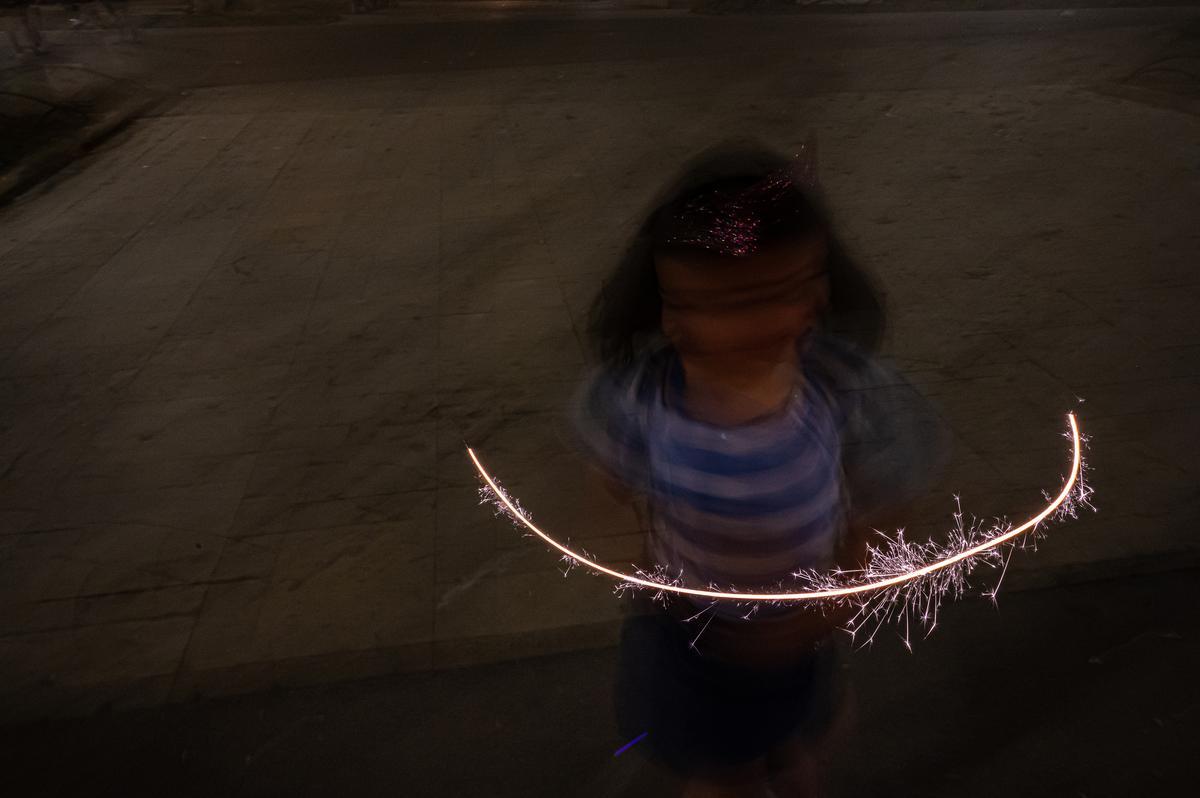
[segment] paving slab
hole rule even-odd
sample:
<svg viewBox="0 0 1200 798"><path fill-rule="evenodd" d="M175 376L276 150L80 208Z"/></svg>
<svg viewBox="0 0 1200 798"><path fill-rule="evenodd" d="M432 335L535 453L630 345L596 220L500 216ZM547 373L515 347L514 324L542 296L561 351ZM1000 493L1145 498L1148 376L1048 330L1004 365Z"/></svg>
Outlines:
<svg viewBox="0 0 1200 798"><path fill-rule="evenodd" d="M611 643L623 609L603 579L560 572L558 559L479 506L463 443L473 444L540 521L619 563L637 551L638 518L591 483L571 449L563 411L586 362L584 311L649 196L682 159L723 136L748 133L786 150L818 132L822 182L849 244L875 269L893 311L885 350L936 404L954 435L954 459L912 526L935 531L948 524L954 493L980 517L1034 511L1065 469L1064 413L1077 409L1089 435L1098 513L1052 531L1037 553L1014 558L1008 583L1029 586L1194 559L1200 498L1192 442L1200 425L1194 295L1200 118L1185 111L1103 92L1178 33L1178 11L1160 20L1066 26L1053 17L992 15L998 30L971 15L860 19L614 20L468 26L480 40L479 63L421 64L422 50L398 56L387 36L428 34L424 47L462 30L450 26L357 26L331 34L332 64L287 65L312 32L256 49L249 33L161 32L169 41L244 56L242 83L196 87L0 215L0 502L5 718L86 711L116 697L129 705L298 683L518 658ZM376 74L360 74L348 42L367 49ZM742 44L733 49L722 25L738 25Z"/></svg>

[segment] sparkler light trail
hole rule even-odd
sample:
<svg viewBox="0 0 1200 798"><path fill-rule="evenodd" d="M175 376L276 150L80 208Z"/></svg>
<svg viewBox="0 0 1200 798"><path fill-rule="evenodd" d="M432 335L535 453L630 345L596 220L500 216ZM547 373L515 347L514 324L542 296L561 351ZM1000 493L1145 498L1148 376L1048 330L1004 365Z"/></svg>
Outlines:
<svg viewBox="0 0 1200 798"><path fill-rule="evenodd" d="M792 575L807 589L798 591L750 592L686 586L661 568L653 573L626 573L603 565L583 551L567 547L537 526L517 501L490 475L471 446L466 449L483 483L480 495L517 523L562 554L569 565L578 565L620 581L619 589L639 587L713 600L729 600L746 604L824 601L839 604L850 602L859 608L848 629L854 634L869 618L878 621L876 629L889 619L902 620L907 629L913 613L931 630L936 623L937 611L945 594L961 595L966 586L966 576L981 562L1007 568L1008 558L1000 554L1001 548L1015 546L1022 535L1037 536L1045 522L1075 516L1080 505L1094 509L1089 502L1091 491L1084 478L1083 446L1085 442L1074 413L1067 413L1069 428L1066 434L1072 445L1071 468L1057 496L1044 495L1048 503L1040 512L1018 526L1000 520L986 528L976 520L964 525L961 507L954 512L955 525L946 544L906 542L902 529L879 546L869 546L867 564L861 571L837 570L832 572L798 571Z"/></svg>

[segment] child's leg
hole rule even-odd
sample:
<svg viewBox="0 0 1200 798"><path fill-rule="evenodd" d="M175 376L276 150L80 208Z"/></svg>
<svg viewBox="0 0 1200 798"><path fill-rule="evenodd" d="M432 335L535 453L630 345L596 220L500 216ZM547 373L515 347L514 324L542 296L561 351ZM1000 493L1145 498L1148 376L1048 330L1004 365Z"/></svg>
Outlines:
<svg viewBox="0 0 1200 798"><path fill-rule="evenodd" d="M138 40L137 29L130 12L128 0L100 0L110 17L112 23L119 28L122 38L132 41Z"/></svg>
<svg viewBox="0 0 1200 798"><path fill-rule="evenodd" d="M26 48L21 41L21 33L28 42L28 48L34 52L43 52L44 44L40 32L34 23L32 6L21 9L11 9L11 13L4 16L3 21L8 37L15 52L22 53Z"/></svg>
<svg viewBox="0 0 1200 798"><path fill-rule="evenodd" d="M105 25L112 26L117 20L116 14L111 4L106 0L94 0L88 6L95 23L98 26Z"/></svg>
<svg viewBox="0 0 1200 798"><path fill-rule="evenodd" d="M824 770L823 763L814 748L812 742L795 737L774 748L769 758L771 783L780 798L818 798L823 795L823 782Z"/></svg>
<svg viewBox="0 0 1200 798"><path fill-rule="evenodd" d="M777 794L772 789L768 775L765 756L744 765L732 766L717 772L689 778L684 787L681 798L777 798Z"/></svg>
<svg viewBox="0 0 1200 798"><path fill-rule="evenodd" d="M3 20L4 27L12 48L15 53L21 53L24 49L16 32L16 24L5 17Z"/></svg>
<svg viewBox="0 0 1200 798"><path fill-rule="evenodd" d="M35 52L43 52L45 49L45 42L40 29L42 20L41 17L41 10L36 8L32 2L25 7L22 17L22 22L25 30L31 42Z"/></svg>
<svg viewBox="0 0 1200 798"><path fill-rule="evenodd" d="M817 798L824 795L824 781L832 757L848 737L856 716L856 694L852 683L847 679L838 688L838 693L832 716L826 729L816 737L797 735L790 737L774 748L768 756L767 761L771 782L780 798Z"/></svg>

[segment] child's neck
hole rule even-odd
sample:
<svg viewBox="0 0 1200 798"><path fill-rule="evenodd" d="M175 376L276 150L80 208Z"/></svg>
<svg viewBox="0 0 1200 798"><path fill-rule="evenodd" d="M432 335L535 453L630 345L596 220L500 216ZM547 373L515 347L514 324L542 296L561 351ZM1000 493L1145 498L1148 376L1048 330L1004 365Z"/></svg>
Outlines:
<svg viewBox="0 0 1200 798"><path fill-rule="evenodd" d="M736 372L725 369L717 374L683 360L684 380L683 401L688 414L697 419L718 425L731 426L745 423L780 410L785 406L800 383L801 373L793 357L777 363L744 363Z"/></svg>

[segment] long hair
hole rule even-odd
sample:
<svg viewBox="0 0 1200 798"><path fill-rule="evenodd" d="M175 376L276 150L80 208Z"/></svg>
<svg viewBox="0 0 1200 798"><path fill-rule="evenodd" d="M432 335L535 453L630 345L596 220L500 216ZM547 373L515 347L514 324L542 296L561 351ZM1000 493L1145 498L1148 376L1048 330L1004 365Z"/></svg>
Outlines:
<svg viewBox="0 0 1200 798"><path fill-rule="evenodd" d="M676 234L678 214L698 199L733 195L781 171L795 168L792 160L750 139L733 139L714 146L688 161L672 182L658 194L625 249L617 266L595 297L588 316L587 335L594 352L605 366L618 369L631 363L639 350L661 335L662 304L654 257L666 251L702 250L696 245L680 244ZM821 324L870 352L879 348L887 320L883 300L870 277L854 262L834 232L828 214L814 192L794 183L780 200L775 218L785 220L771 229L768 244L788 238L799 239L821 234L827 246L826 262L830 286L830 303Z"/></svg>

